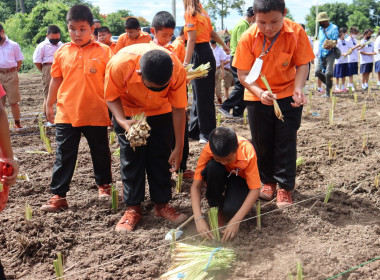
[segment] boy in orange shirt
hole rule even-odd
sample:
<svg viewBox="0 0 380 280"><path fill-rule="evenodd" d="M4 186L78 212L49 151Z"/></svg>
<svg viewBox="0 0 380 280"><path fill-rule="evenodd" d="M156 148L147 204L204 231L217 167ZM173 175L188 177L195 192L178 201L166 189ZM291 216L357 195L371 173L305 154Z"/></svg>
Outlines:
<svg viewBox="0 0 380 280"><path fill-rule="evenodd" d="M224 231L222 242L235 238L239 230L240 223L251 209L259 196L260 190L260 179L257 164L255 151L251 143L246 139L242 137L238 137L234 131L230 128L222 127L218 127L210 133L209 141L204 148L201 153L198 161L193 183L190 190L191 196L191 200L197 231L204 237L210 239L214 238L201 211L201 189L204 181L206 184L206 196L209 206L219 208L218 217L219 227L224 226L225 215L232 217Z"/></svg>
<svg viewBox="0 0 380 280"><path fill-rule="evenodd" d="M309 67L308 63L314 59L313 51L306 33L300 25L286 18L285 0L255 0L253 7L257 22L241 36L234 58L233 66L237 68L239 79L246 89L244 97L246 101L253 144L257 153L258 163L261 181L264 184L260 194L262 199L272 200L277 190L277 206L282 207L292 204L291 191L294 187L296 174L296 161L297 153L296 149L297 131L301 123L302 107L307 102L302 90L308 74ZM273 94L268 91L263 81L259 78L252 82L245 81L254 63L262 60L261 74L265 75L272 90ZM284 123L274 115L273 103L275 98L284 116Z"/></svg>
<svg viewBox="0 0 380 280"><path fill-rule="evenodd" d="M110 47L110 48L113 53L117 53L115 52L116 48L116 43L112 42L111 39L112 35L109 28L107 26L103 26L98 29L98 41Z"/></svg>
<svg viewBox="0 0 380 280"><path fill-rule="evenodd" d="M174 31L176 25L174 17L168 12L164 11L159 11L154 17L152 21L151 33L154 35L154 42L158 45L163 47L177 55L181 62L183 63L185 53L185 49L183 49L183 57L182 61L178 55L179 47L175 48L170 44ZM181 162L180 169L183 173L183 178L193 178L194 172L187 169L187 161L189 153L189 149L188 128L187 115L186 118L184 139L184 145L182 161Z"/></svg>
<svg viewBox="0 0 380 280"><path fill-rule="evenodd" d="M184 27L182 27L179 36L170 44L172 45L174 49L173 52L174 52L183 64L184 61L186 49L185 51L185 43L186 39L184 33Z"/></svg>
<svg viewBox="0 0 380 280"><path fill-rule="evenodd" d="M186 92L186 71L176 55L152 42L148 44L138 44L124 48L111 59L107 66L105 82L105 98L114 117L114 127L118 137L120 148L121 173L123 185L123 198L128 208L114 230L123 232L132 231L142 217L142 211L141 204L144 200L145 194L145 176L148 179L150 198L155 204L155 215L176 223L182 223L188 216L181 214L172 206L168 204L171 199L171 173L179 169L182 156L185 124L185 109L187 105ZM150 136L147 140L147 145L132 148L124 133L135 121L130 117L144 112L147 117L147 122L151 128ZM175 138L175 145L173 150L173 142Z"/></svg>
<svg viewBox="0 0 380 280"><path fill-rule="evenodd" d="M121 34L116 45L115 52L116 53L121 49L128 46L135 44L145 43L149 43L151 40L151 35L146 32L141 31L140 25L138 20L134 17L130 17L126 19L125 24L125 29L126 33Z"/></svg>
<svg viewBox="0 0 380 280"><path fill-rule="evenodd" d="M92 35L94 27L92 11L86 6L81 4L72 6L66 17L71 42L64 45L56 52L51 73L52 77L47 100L47 121L56 123L56 140L57 144L56 159L53 169L51 191L54 195L46 204L42 206L40 210L52 212L68 208L66 197L76 164L78 149L82 133L86 138L90 148L94 169L96 183L99 189L99 197L110 197L111 169L111 160L107 134L107 127L110 123L108 115L107 105L104 99L104 78L106 65L112 55L111 49L107 46L95 41ZM57 101L57 112L55 118L53 106Z"/></svg>

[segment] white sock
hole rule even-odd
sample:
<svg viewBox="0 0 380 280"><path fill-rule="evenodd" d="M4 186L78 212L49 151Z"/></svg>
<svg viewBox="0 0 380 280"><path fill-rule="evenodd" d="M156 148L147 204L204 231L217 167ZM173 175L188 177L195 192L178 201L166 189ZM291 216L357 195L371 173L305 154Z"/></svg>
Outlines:
<svg viewBox="0 0 380 280"><path fill-rule="evenodd" d="M339 90L339 85L336 85L335 88L337 90Z"/></svg>
<svg viewBox="0 0 380 280"><path fill-rule="evenodd" d="M380 86L380 81L379 82L378 80L377 85Z"/></svg>
<svg viewBox="0 0 380 280"><path fill-rule="evenodd" d="M345 85L343 83L341 86L342 91L343 90L345 89Z"/></svg>

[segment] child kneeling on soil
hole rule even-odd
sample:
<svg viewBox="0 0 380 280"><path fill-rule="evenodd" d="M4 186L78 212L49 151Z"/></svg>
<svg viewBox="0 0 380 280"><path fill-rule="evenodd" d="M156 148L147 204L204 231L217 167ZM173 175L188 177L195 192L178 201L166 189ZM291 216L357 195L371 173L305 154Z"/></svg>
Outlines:
<svg viewBox="0 0 380 280"><path fill-rule="evenodd" d="M123 232L132 231L140 220L142 216L141 204L144 200L145 192L145 175L147 176L151 200L155 203L155 215L176 223L182 223L188 216L178 213L175 208L167 203L172 199L171 184L171 171L177 171L181 163L184 139L185 121L185 109L187 105L186 92L186 72L182 64L174 53L170 52L150 41L150 44L139 44L126 47L119 51L110 61L107 66L105 82L105 98L114 117L114 126L120 146L121 177L123 184L123 198L128 208L114 230ZM132 148L124 133L130 129L135 120L130 120L133 116L143 112L147 117L147 122L151 128L150 135L145 145ZM175 139L175 146L172 150L172 144Z"/></svg>
<svg viewBox="0 0 380 280"><path fill-rule="evenodd" d="M79 145L82 133L87 139L90 149L94 170L96 183L99 189L99 198L105 198L110 197L110 184L112 180L111 171L111 157L108 143L107 128L110 123L107 106L104 96L104 79L106 65L112 55L110 47L95 41L92 35L94 29L92 12L86 5L75 5L69 11L66 18L71 42L63 45L60 49L56 51L51 73L52 79L50 85L46 109L48 121L56 124L56 139L57 145L55 162L53 168L52 181L50 187L54 195L46 204L41 207L42 211L52 212L67 208L66 194L69 190L69 186L75 169ZM57 113L54 120L54 112L53 105L57 100Z"/></svg>
<svg viewBox="0 0 380 280"><path fill-rule="evenodd" d="M222 127L218 127L210 133L209 141L204 148L201 153L198 161L193 183L191 187L191 200L197 231L204 237L210 239L214 238L206 222L205 218L202 214L200 202L201 200L201 188L204 181L206 185L206 196L209 206L219 208L218 215L219 227L224 226L225 216L232 217L224 231L222 240L223 242L236 237L239 230L240 223L255 203L259 196L261 186L255 150L253 146L247 139L237 136L235 132L230 128Z"/></svg>
<svg viewBox="0 0 380 280"><path fill-rule="evenodd" d="M13 173L9 176L5 175L0 171L0 183L5 185L9 187L16 183L17 175L19 168L17 162L14 158L10 140L9 125L7 116L2 102L0 102L0 170L2 170L4 165L7 164L11 165L13 169ZM7 200L8 193L3 189L0 193L0 211L5 208L5 204ZM0 260L0 279L6 279L4 273L3 267ZM6 94L1 84L0 85L0 99Z"/></svg>

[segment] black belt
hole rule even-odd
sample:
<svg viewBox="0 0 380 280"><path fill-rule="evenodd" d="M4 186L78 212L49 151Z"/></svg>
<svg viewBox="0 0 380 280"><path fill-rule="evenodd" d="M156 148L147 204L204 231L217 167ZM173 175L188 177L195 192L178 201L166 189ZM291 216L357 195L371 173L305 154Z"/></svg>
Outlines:
<svg viewBox="0 0 380 280"><path fill-rule="evenodd" d="M8 73L12 72L17 71L17 67L12 67L14 68L0 68L0 72L3 73Z"/></svg>

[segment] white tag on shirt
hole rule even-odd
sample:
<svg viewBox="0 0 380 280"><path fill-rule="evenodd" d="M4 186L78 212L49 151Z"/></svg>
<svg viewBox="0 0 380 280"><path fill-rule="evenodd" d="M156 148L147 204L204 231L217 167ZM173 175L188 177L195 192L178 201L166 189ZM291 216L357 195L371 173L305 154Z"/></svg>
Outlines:
<svg viewBox="0 0 380 280"><path fill-rule="evenodd" d="M250 84L256 81L260 74L262 68L263 62L263 61L261 58L257 58L248 75L245 80L246 83Z"/></svg>

